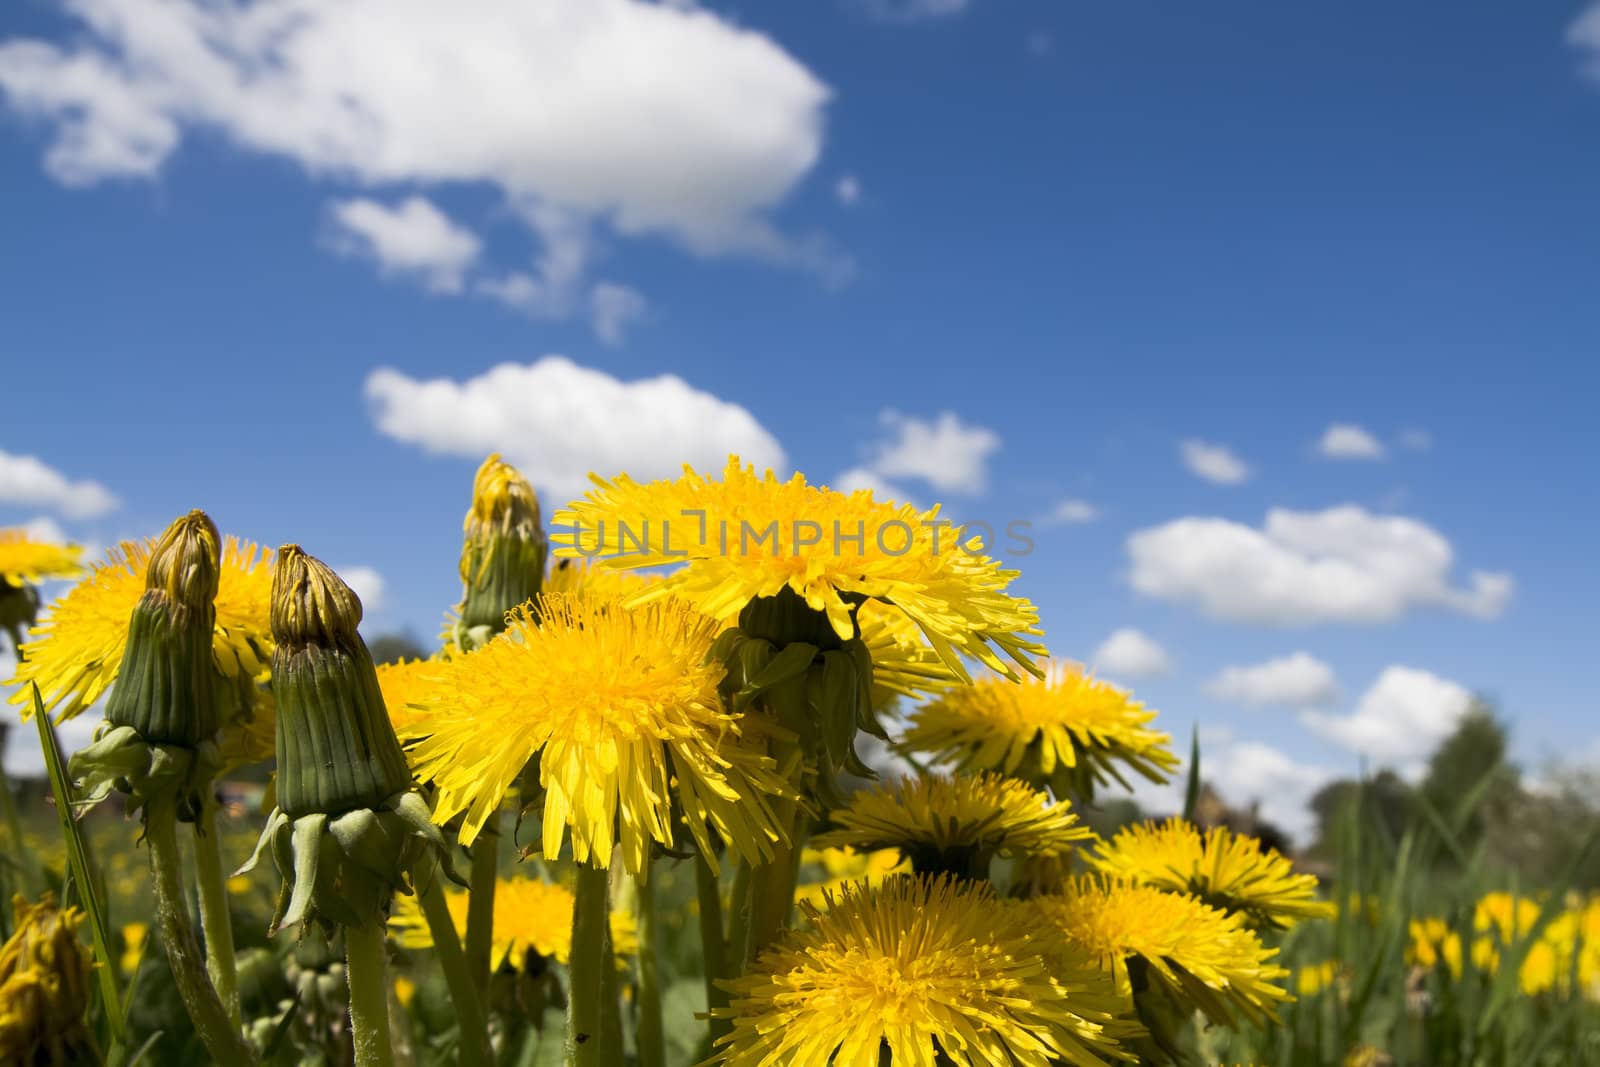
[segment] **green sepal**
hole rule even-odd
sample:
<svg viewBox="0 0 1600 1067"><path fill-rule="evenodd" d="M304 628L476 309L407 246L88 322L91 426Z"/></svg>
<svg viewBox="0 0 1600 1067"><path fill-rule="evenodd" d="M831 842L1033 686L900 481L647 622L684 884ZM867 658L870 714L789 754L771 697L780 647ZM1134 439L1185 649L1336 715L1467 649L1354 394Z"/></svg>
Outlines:
<svg viewBox="0 0 1600 1067"><path fill-rule="evenodd" d="M464 548L462 567L464 590L457 632L483 629L489 638L505 630L507 613L536 597L541 591L547 553L545 538L535 525L535 536L528 538L509 532L498 532L480 537L469 537Z"/></svg>
<svg viewBox="0 0 1600 1067"><path fill-rule="evenodd" d="M238 873L250 871L270 848L282 881L270 932L292 925L360 925L385 920L393 894L427 886L440 871L459 884L466 884L451 864L449 847L419 793L404 789L377 806L355 809L331 816L320 812L293 817L280 808L273 811L251 857Z"/></svg>
<svg viewBox="0 0 1600 1067"><path fill-rule="evenodd" d="M223 761L215 741L205 740L192 747L149 742L130 726L102 722L92 743L69 758L68 772L82 796L81 808L94 807L116 790L128 794L127 809L131 815L159 797L170 796L180 821L195 822Z"/></svg>

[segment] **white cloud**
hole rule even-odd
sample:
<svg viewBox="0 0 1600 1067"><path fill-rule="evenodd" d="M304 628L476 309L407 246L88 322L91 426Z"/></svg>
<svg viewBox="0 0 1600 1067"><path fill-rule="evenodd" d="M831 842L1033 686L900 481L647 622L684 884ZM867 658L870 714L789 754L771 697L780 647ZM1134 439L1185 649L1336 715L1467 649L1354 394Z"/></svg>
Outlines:
<svg viewBox="0 0 1600 1067"><path fill-rule="evenodd" d="M893 439L878 444L868 465L873 472L885 478L910 477L925 481L936 490L975 493L984 490L987 480L987 459L1001 444L1001 439L993 430L964 423L954 412L944 411L931 421L905 415L893 410L884 410L879 421L894 433Z"/></svg>
<svg viewBox="0 0 1600 1067"><path fill-rule="evenodd" d="M676 476L687 462L701 469L721 470L731 452L760 469L785 465L784 450L747 409L695 388L672 374L626 382L559 356L547 356L531 364L500 364L473 378L418 380L392 368L378 368L369 374L364 387L377 428L387 436L439 453L478 458L491 451L503 451L535 485L563 503L586 490L589 471L610 475L624 471L640 479Z"/></svg>
<svg viewBox="0 0 1600 1067"><path fill-rule="evenodd" d="M863 194L862 184L859 178L852 174L848 174L839 178L834 187L835 195L838 201L845 206L854 206L859 202Z"/></svg>
<svg viewBox="0 0 1600 1067"><path fill-rule="evenodd" d="M1186 468L1199 477L1214 484L1229 485L1241 484L1251 476L1251 468L1226 446L1189 438L1180 443L1180 457Z"/></svg>
<svg viewBox="0 0 1600 1067"><path fill-rule="evenodd" d="M1038 58L1044 58L1054 54L1056 47L1056 42L1054 34L1047 30L1032 30L1025 36L1025 49L1029 55Z"/></svg>
<svg viewBox="0 0 1600 1067"><path fill-rule="evenodd" d="M1247 810L1258 802L1261 817L1290 834L1297 843L1306 844L1315 832L1315 819L1308 806L1312 795L1337 776L1330 768L1301 762L1272 746L1258 742L1237 740L1223 730L1201 729L1201 777L1233 808ZM1137 778L1133 795L1145 812L1151 815L1178 814L1182 809L1188 773L1188 745L1186 736L1177 747L1181 763L1167 784L1154 785Z"/></svg>
<svg viewBox="0 0 1600 1067"><path fill-rule="evenodd" d="M187 135L217 134L244 150L290 160L316 180L396 192L465 184L495 189L550 259L552 239L540 214L563 216L581 236L594 224L624 236L665 234L699 255L739 254L837 277L849 264L822 239L788 237L774 226L770 214L814 167L822 148L828 87L772 39L698 6L623 0L487 0L464 7L425 0L260 0L220 4L204 0L80 0L69 7L82 24L62 44L15 36L0 42L0 93L13 111L52 129L44 168L66 185L156 177ZM447 262L442 281L459 281ZM522 275L549 288L551 277ZM465 256L459 234L450 254Z"/></svg>
<svg viewBox="0 0 1600 1067"><path fill-rule="evenodd" d="M375 569L369 566L358 565L340 568L336 571L340 577L351 589L361 601L365 618L370 619L384 610L386 583L382 575Z"/></svg>
<svg viewBox="0 0 1600 1067"><path fill-rule="evenodd" d="M1290 655L1251 665L1226 667L1206 684L1207 691L1217 698L1249 705L1276 705L1294 708L1318 707L1332 703L1338 698L1338 688L1334 672L1328 664L1303 651L1297 651Z"/></svg>
<svg viewBox="0 0 1600 1067"><path fill-rule="evenodd" d="M1359 425L1334 423L1328 427L1317 444L1317 452L1326 459L1355 459L1380 460L1386 457L1386 450L1381 442L1371 433Z"/></svg>
<svg viewBox="0 0 1600 1067"><path fill-rule="evenodd" d="M1069 498L1058 502L1040 522L1040 526L1073 525L1092 523L1100 517L1099 508L1087 501Z"/></svg>
<svg viewBox="0 0 1600 1067"><path fill-rule="evenodd" d="M1452 584L1453 551L1449 541L1430 526L1410 518L1375 515L1358 506L1347 505L1313 513L1272 508L1262 529L1220 518L1187 517L1135 532L1127 541L1133 588L1146 595L1193 605L1208 615L1230 621L1281 625L1388 622L1417 607L1439 607L1482 619L1496 618L1508 604L1514 585L1510 574L1472 571L1466 588Z"/></svg>
<svg viewBox="0 0 1600 1067"><path fill-rule="evenodd" d="M862 7L870 17L887 22L916 22L946 18L961 14L968 8L970 0L859 0Z"/></svg>
<svg viewBox="0 0 1600 1067"><path fill-rule="evenodd" d="M74 543L56 520L46 516L39 516L20 524L20 527L31 540L57 544Z"/></svg>
<svg viewBox="0 0 1600 1067"><path fill-rule="evenodd" d="M117 508L120 502L107 488L94 481L73 481L35 456L13 454L0 450L0 503L48 508L70 518L90 518L105 514Z"/></svg>
<svg viewBox="0 0 1600 1067"><path fill-rule="evenodd" d="M1169 673L1172 668L1171 658L1163 647L1147 635L1137 629L1125 627L1114 631L1093 653L1094 670L1119 678L1132 680Z"/></svg>
<svg viewBox="0 0 1600 1067"><path fill-rule="evenodd" d="M1600 3L1596 3L1579 15L1569 27L1566 34L1568 43L1582 53L1582 68L1585 74L1596 81L1600 81Z"/></svg>
<svg viewBox="0 0 1600 1067"><path fill-rule="evenodd" d="M370 198L355 198L335 203L332 207L333 218L340 231L334 242L340 250L374 259L384 272L419 276L432 292L461 292L463 274L481 253L482 242L470 231L454 223L427 198L413 195L392 208Z"/></svg>
<svg viewBox="0 0 1600 1067"><path fill-rule="evenodd" d="M878 501L895 501L905 503L911 502L907 492L868 469L857 466L842 472L831 481L830 487L840 492L848 493L863 489L870 490Z"/></svg>
<svg viewBox="0 0 1600 1067"><path fill-rule="evenodd" d="M1432 436L1428 431L1416 428L1411 428L1402 432L1399 439L1400 446L1417 451L1426 451L1432 448Z"/></svg>
<svg viewBox="0 0 1600 1067"><path fill-rule="evenodd" d="M592 323L596 334L601 340L610 345L621 345L625 329L645 315L649 305L643 295L631 287L611 282L602 282L595 285L590 294Z"/></svg>
<svg viewBox="0 0 1600 1067"><path fill-rule="evenodd" d="M1352 714L1342 716L1307 710L1301 717L1306 726L1321 735L1368 758L1401 765L1424 758L1453 729L1471 704L1471 694L1462 685L1424 670L1396 665L1386 668L1359 701Z"/></svg>

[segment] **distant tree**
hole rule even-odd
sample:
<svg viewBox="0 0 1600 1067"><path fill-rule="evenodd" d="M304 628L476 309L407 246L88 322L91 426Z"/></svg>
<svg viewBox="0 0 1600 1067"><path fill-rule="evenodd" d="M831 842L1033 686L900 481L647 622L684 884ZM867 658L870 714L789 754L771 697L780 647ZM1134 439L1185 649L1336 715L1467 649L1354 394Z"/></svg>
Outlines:
<svg viewBox="0 0 1600 1067"><path fill-rule="evenodd" d="M1453 731L1432 754L1418 792L1452 826L1463 848L1470 849L1482 840L1490 826L1502 822L1517 805L1522 795L1519 770L1508 761L1509 741L1507 729L1487 703L1476 699Z"/></svg>
<svg viewBox="0 0 1600 1067"><path fill-rule="evenodd" d="M427 658L429 653L410 632L396 632L381 634L368 642L368 647L375 663L382 664L406 660Z"/></svg>
<svg viewBox="0 0 1600 1067"><path fill-rule="evenodd" d="M1130 797L1101 797L1093 804L1078 804L1074 806L1086 825L1102 838L1109 838L1123 827L1141 820L1143 813L1137 801Z"/></svg>
<svg viewBox="0 0 1600 1067"><path fill-rule="evenodd" d="M1393 770L1385 768L1364 782L1348 779L1337 780L1322 787L1308 802L1316 820L1316 841L1308 851L1322 859L1333 860L1337 850L1337 827L1341 820L1359 813L1395 841L1403 835L1412 818L1414 805L1411 787Z"/></svg>

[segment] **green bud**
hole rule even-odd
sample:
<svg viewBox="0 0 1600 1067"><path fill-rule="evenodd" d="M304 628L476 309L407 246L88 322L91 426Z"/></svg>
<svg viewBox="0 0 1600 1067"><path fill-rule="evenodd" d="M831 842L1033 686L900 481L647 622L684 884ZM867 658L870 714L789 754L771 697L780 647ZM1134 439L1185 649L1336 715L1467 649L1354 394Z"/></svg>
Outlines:
<svg viewBox="0 0 1600 1067"><path fill-rule="evenodd" d="M476 474L472 503L464 522L465 535L460 564L463 592L456 643L471 650L505 629L507 612L534 598L541 590L548 550L535 491L519 472L496 454L489 456Z"/></svg>
<svg viewBox="0 0 1600 1067"><path fill-rule="evenodd" d="M359 598L331 569L293 544L278 551L273 584L271 624L275 642L271 686L276 705L277 795L280 808L291 817L317 813L331 815L377 805L411 786L411 775L385 708L372 659L357 630L362 614Z"/></svg>
<svg viewBox="0 0 1600 1067"><path fill-rule="evenodd" d="M122 663L106 707L106 719L113 724L130 726L148 743L192 748L214 736L218 729L218 702L221 677L215 665L212 650L216 596L220 574L220 537L206 513L196 510L170 524L155 547L146 571L146 590L131 615Z"/></svg>

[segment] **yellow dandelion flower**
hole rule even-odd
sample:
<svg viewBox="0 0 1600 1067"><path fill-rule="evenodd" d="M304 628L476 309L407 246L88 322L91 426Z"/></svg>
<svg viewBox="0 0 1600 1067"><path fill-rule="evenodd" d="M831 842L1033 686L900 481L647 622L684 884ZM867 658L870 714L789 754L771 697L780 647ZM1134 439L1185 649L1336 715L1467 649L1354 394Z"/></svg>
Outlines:
<svg viewBox="0 0 1600 1067"><path fill-rule="evenodd" d="M1526 995L1535 996L1547 993L1571 994L1575 976L1578 988L1589 1000L1600 1000L1600 898L1586 902L1576 901L1549 922L1528 950L1519 973L1519 984Z"/></svg>
<svg viewBox="0 0 1600 1067"><path fill-rule="evenodd" d="M417 660L404 660L376 665L376 674L390 721L398 735L403 738L411 734L416 724L428 715L427 706L423 702L431 688L439 683L448 663L442 659L421 659Z"/></svg>
<svg viewBox="0 0 1600 1067"><path fill-rule="evenodd" d="M960 680L934 650L915 621L903 613L879 601L869 600L858 607L857 620L860 637L870 653L873 667L872 702L875 709L885 711L900 697L918 700L937 695L958 684Z"/></svg>
<svg viewBox="0 0 1600 1067"><path fill-rule="evenodd" d="M26 682L37 682L47 710L56 711L58 721L69 719L97 701L114 681L121 666L131 613L145 592L146 572L155 541L122 542L91 570L90 574L48 607L45 616L34 629L35 637L24 645L25 658L13 681L19 685L9 702L23 705L23 718L30 716L31 691ZM269 620L271 581L271 554L265 549L229 536L223 544L212 653L221 672L231 678L260 676L268 667L272 649Z"/></svg>
<svg viewBox="0 0 1600 1067"><path fill-rule="evenodd" d="M837 896L848 886L859 883L874 887L895 876L912 873L911 863L903 859L898 849L883 849L863 853L850 848L811 848L801 851L801 867L820 867L825 877L797 885L794 899L797 904L804 902L818 908L826 908L830 896Z"/></svg>
<svg viewBox="0 0 1600 1067"><path fill-rule="evenodd" d="M1048 662L1039 679L1012 686L992 677L980 679L973 686L954 689L915 711L902 743L906 749L927 752L971 771L995 770L1042 787L1048 784L1058 794L1092 795L1093 787L1112 779L1131 788L1115 764L1120 762L1151 781L1164 783L1179 762L1169 747L1171 737L1148 726L1157 715L1122 690L1094 678L1076 663Z"/></svg>
<svg viewBox="0 0 1600 1067"><path fill-rule="evenodd" d="M34 539L25 529L0 529L0 591L7 585L18 587L35 584L45 580L78 577L82 572L81 559L82 549L76 545L59 545Z"/></svg>
<svg viewBox="0 0 1600 1067"><path fill-rule="evenodd" d="M785 482L730 457L720 482L687 468L682 478L640 483L625 475L608 480L592 475L596 488L554 515L551 543L558 556L604 558L607 566L628 569L682 564L681 568L641 593L638 598L683 597L717 620L730 623L751 602L789 590L814 612L824 614L840 641L857 637L855 605L867 599L891 604L917 624L949 671L966 681L963 653L1009 675L1012 670L995 649L1033 671L1032 657L1042 653L1036 607L1004 591L1016 575L981 553L980 539L967 537L937 511L875 501L868 490L847 494L810 484L798 473Z"/></svg>
<svg viewBox="0 0 1600 1067"><path fill-rule="evenodd" d="M732 1021L732 1031L719 1038L713 1061L731 1067L832 1063L842 1067L877 1067L884 1052L897 1067L1001 1065L1040 1067L1064 1062L1089 1067L1114 1059L1130 1059L1116 1040L1126 1030L1113 1020L1121 1000L1092 962L1068 947L1038 915L1020 904L999 900L987 885L942 878L896 878L875 889L852 888L823 911L803 905L810 926L792 931L759 958L750 974L723 984L733 994L730 1005L711 1014Z"/></svg>
<svg viewBox="0 0 1600 1067"><path fill-rule="evenodd" d="M608 865L614 844L620 844L629 871L640 871L652 840L671 846L674 799L705 855L712 854L707 824L751 863L769 855L779 832L767 796L785 791L767 759L737 742L742 719L723 710L718 688L724 668L708 659L717 626L681 601L668 600L639 607L560 596L539 598L537 612L515 611L506 632L475 652L459 657L417 701L429 710L406 731L417 739L410 754L415 773L439 788L434 818L441 824L464 812L460 840L469 845L530 760L537 757L543 796L542 846L547 857L555 858L569 829L577 861Z"/></svg>
<svg viewBox="0 0 1600 1067"><path fill-rule="evenodd" d="M1239 916L1207 905L1194 897L1108 879L1085 877L1071 881L1062 893L1032 898L1031 903L1053 920L1068 937L1102 962L1125 990L1139 987L1138 972L1159 985L1185 1010L1199 1010L1220 1023L1240 1015L1257 1024L1276 1016L1276 1003L1289 997L1276 983L1290 973L1271 962L1278 950L1265 947Z"/></svg>
<svg viewBox="0 0 1600 1067"><path fill-rule="evenodd" d="M1335 960L1328 960L1300 968L1295 972L1295 986L1297 994L1304 996L1314 995L1333 985L1340 974L1339 966Z"/></svg>
<svg viewBox="0 0 1600 1067"><path fill-rule="evenodd" d="M835 828L815 839L818 847L847 846L860 849L897 848L920 873L946 872L986 878L992 856L1061 855L1094 836L1065 801L1054 803L1046 793L998 775L951 776L925 775L881 784L855 793L846 806L829 813Z"/></svg>
<svg viewBox="0 0 1600 1067"><path fill-rule="evenodd" d="M136 971L141 960L148 935L148 924L137 921L126 923L122 928L123 949L120 959L120 965L125 977L131 978Z"/></svg>
<svg viewBox="0 0 1600 1067"><path fill-rule="evenodd" d="M1104 873L1137 883L1193 894L1209 904L1245 914L1253 925L1284 928L1303 918L1326 918L1335 914L1332 905L1314 898L1318 883L1314 875L1295 873L1289 860L1252 837L1235 834L1224 826L1203 831L1183 819L1174 818L1162 823L1136 823L1122 828L1109 843L1102 843L1090 862Z"/></svg>
<svg viewBox="0 0 1600 1067"><path fill-rule="evenodd" d="M93 958L76 934L86 915L79 907L57 908L52 894L46 893L39 903L30 905L20 894L13 898L14 932L0 949L0 1062L19 1064L61 1064L99 1061L85 1021L90 999L89 978Z"/></svg>
<svg viewBox="0 0 1600 1067"><path fill-rule="evenodd" d="M496 970L505 965L518 970L527 970L530 954L565 964L569 963L575 898L570 887L533 878L499 878L495 886L490 967ZM397 896L390 924L398 944L408 949L428 949L434 945L430 929L414 895ZM633 913L615 908L609 917L614 952L620 959L638 952L638 935ZM446 903L459 936L465 938L469 893L452 889L445 892Z"/></svg>
<svg viewBox="0 0 1600 1067"><path fill-rule="evenodd" d="M1410 920L1407 960L1414 965L1431 970L1443 964L1452 976L1459 978L1462 972L1462 943L1460 937L1443 919L1428 917Z"/></svg>

